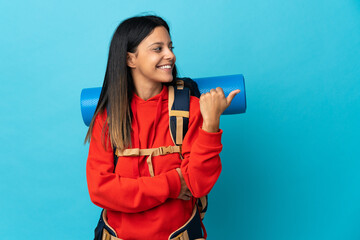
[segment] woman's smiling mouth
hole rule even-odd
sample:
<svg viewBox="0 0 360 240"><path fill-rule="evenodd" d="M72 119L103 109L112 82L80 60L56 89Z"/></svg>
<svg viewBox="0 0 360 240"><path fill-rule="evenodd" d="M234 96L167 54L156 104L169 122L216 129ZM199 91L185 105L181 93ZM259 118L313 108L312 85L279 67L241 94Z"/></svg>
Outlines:
<svg viewBox="0 0 360 240"><path fill-rule="evenodd" d="M170 65L161 65L163 66L158 66L157 68L167 71L168 71L172 70L172 66Z"/></svg>

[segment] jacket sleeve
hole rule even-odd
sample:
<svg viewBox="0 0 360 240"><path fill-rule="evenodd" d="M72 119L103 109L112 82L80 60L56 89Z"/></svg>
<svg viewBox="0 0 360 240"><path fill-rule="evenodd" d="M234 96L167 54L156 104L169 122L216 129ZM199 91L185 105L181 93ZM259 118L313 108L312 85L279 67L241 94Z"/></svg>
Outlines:
<svg viewBox="0 0 360 240"><path fill-rule="evenodd" d="M203 130L201 128L203 120L200 112L199 101L197 98L192 98L190 109L190 115L188 132L186 134L183 143L182 152L184 158L181 165L181 170L188 187L194 197L199 198L208 194L214 185L218 178L222 169L220 157L219 155L222 149L221 138L222 132L221 128L217 133L210 133Z"/></svg>
<svg viewBox="0 0 360 240"><path fill-rule="evenodd" d="M152 177L140 177L136 179L122 177L115 173L113 173L114 165L113 152L112 148L104 149L102 138L102 129L105 122L98 114L94 124L90 143L86 169L89 194L92 202L102 208L130 213L134 213L144 211L160 205L169 198L177 198L180 192L181 185L179 175L175 169L163 174ZM108 139L108 133L104 136Z"/></svg>

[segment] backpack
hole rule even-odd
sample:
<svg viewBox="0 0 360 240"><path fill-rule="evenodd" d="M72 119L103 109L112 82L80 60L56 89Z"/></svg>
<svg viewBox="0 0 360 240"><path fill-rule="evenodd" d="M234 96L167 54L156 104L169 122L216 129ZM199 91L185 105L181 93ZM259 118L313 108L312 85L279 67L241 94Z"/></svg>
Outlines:
<svg viewBox="0 0 360 240"><path fill-rule="evenodd" d="M200 93L196 82L189 78L177 78L172 85L168 85L169 97L168 103L169 111L169 127L172 139L175 145L175 146L162 147L149 149L126 149L123 151L114 148L114 172L116 167L117 161L119 156L148 156L147 161L149 169L150 175L154 177L154 171L152 166L151 157L173 153L179 153L182 160L181 149L183 140L188 129L189 119L190 96L200 97ZM205 196L197 200L190 219L181 227L169 235L169 240L192 239L204 239L207 235L202 221L207 209L207 203L208 197ZM118 239L115 232L106 221L106 210L104 209L101 214L98 224L95 230L95 240L106 239Z"/></svg>

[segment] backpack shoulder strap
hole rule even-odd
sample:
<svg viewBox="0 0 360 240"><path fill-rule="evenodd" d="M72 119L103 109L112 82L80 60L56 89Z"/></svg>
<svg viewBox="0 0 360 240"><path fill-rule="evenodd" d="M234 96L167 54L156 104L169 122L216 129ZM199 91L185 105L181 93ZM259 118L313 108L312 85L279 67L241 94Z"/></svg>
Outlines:
<svg viewBox="0 0 360 240"><path fill-rule="evenodd" d="M175 86L169 86L169 122L170 131L172 138L173 142L177 145L182 145L182 141L188 129L189 119L190 94L200 98L200 93L197 84L192 79L186 78L178 79ZM208 202L208 195L202 197L197 200L197 207L198 207L201 219L203 219L207 210Z"/></svg>
<svg viewBox="0 0 360 240"><path fill-rule="evenodd" d="M180 79L176 81L176 86L169 86L168 90L169 92L168 109L169 107L169 127L172 139L175 145L182 145L183 139L188 129L189 119L190 92L189 88L185 87L183 80Z"/></svg>

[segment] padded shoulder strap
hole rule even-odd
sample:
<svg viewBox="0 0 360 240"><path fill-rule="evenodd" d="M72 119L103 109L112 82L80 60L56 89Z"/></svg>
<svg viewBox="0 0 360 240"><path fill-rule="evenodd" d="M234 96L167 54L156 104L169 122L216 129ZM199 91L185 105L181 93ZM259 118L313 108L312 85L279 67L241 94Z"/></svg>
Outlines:
<svg viewBox="0 0 360 240"><path fill-rule="evenodd" d="M184 86L184 81L178 79L175 87L169 85L169 126L172 139L175 145L182 145L183 139L188 129L189 119L190 92L189 88Z"/></svg>

